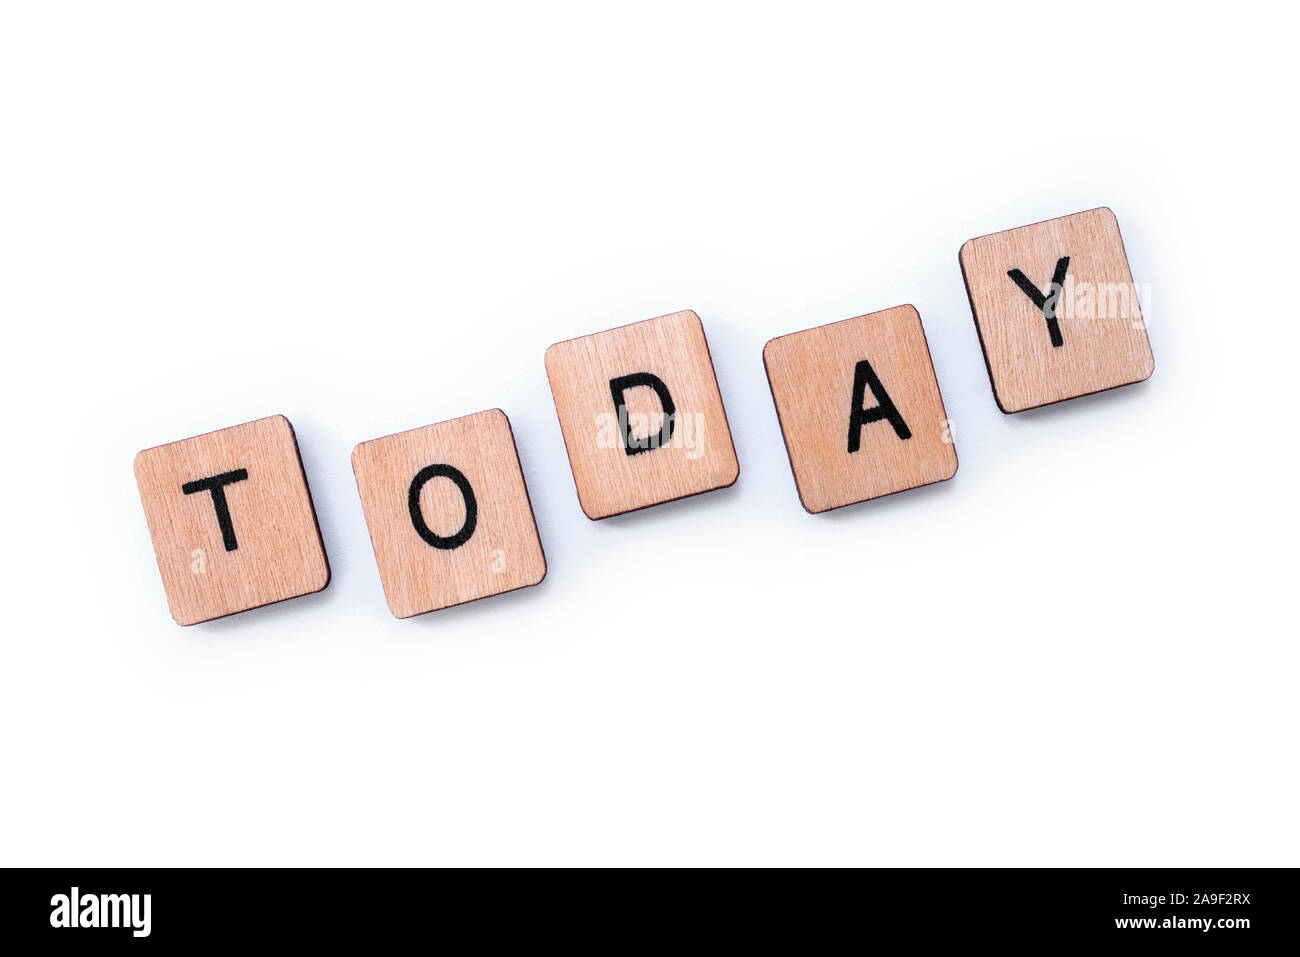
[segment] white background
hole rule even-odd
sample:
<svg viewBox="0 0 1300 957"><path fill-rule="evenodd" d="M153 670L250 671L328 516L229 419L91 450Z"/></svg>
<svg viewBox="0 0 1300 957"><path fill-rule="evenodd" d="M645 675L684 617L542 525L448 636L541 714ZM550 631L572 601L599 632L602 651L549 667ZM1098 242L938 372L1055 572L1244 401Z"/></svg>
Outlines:
<svg viewBox="0 0 1300 957"><path fill-rule="evenodd" d="M8 4L0 21L0 288L4 315L3 656L0 672L0 861L6 864L810 864L1295 865L1298 861L1295 423L1294 52L1280 25L1246 3L1221 16L1131 4L669 4ZM131 470L137 450L276 412L294 422L335 578L326 592L187 630L171 623ZM406 622L387 612L348 459L358 441L499 405L511 416L550 568L542 586ZM953 482L815 518L799 507L760 358L769 337L907 302L921 311L962 464ZM579 510L542 362L550 342L686 308L703 317L742 469L734 488L596 524ZM956 257L965 238L1102 205L1116 211L1149 320L1157 371L1146 384L1009 418L994 406Z"/></svg>

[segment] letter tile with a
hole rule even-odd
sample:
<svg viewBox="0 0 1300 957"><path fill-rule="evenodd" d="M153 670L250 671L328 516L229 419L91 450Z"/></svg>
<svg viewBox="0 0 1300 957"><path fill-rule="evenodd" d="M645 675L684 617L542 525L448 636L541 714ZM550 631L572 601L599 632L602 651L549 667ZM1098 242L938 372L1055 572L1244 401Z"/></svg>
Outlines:
<svg viewBox="0 0 1300 957"><path fill-rule="evenodd" d="M952 478L958 467L952 427L946 415L919 314L912 305L898 307L770 339L764 350L764 362L801 502L808 511L816 513Z"/></svg>

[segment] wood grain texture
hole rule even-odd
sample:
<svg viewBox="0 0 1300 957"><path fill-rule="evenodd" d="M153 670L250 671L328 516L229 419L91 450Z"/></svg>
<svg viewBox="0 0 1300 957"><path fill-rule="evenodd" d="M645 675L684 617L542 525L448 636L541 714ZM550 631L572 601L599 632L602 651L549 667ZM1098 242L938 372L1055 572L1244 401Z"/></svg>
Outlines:
<svg viewBox="0 0 1300 957"><path fill-rule="evenodd" d="M141 451L135 458L134 469L171 613L179 625L190 625L322 590L329 582L330 572L292 426L286 418L278 415ZM184 493L185 484L243 469L248 477L222 486L236 548L227 549L212 492Z"/></svg>
<svg viewBox="0 0 1300 957"><path fill-rule="evenodd" d="M546 352L545 363L582 511L595 520L730 486L738 479L739 467L702 324L697 314L689 310L554 344ZM610 385L611 379L646 372L658 377L669 390L676 409L676 427L668 444L629 455L619 439ZM625 393L630 422L645 422L630 433L634 439L659 432L663 421L661 405L651 388L634 388Z"/></svg>
<svg viewBox="0 0 1300 957"><path fill-rule="evenodd" d="M961 248L959 258L997 405L1004 413L1012 413L1145 380L1154 372L1153 356L1115 214L1105 207L968 240ZM1065 292L1055 310L1061 344L1054 347L1042 310L1008 274L1019 269L1037 289L1046 293L1061 258L1069 257Z"/></svg>
<svg viewBox="0 0 1300 957"><path fill-rule="evenodd" d="M352 463L387 603L396 618L406 618L540 583L546 575L546 564L508 417L496 408L358 444L352 453ZM476 507L475 527L463 544L450 548L433 547L420 535L412 521L409 498L413 480L425 467L446 464L462 473L472 489ZM465 526L467 510L465 496L450 477L436 477L424 484L419 494L420 509L429 530L435 535L450 539Z"/></svg>
<svg viewBox="0 0 1300 957"><path fill-rule="evenodd" d="M764 362L801 502L809 512L817 513L952 478L959 464L919 314L913 306L905 305L771 339L764 348ZM863 423L857 430L859 448L848 450L856 368L865 359L912 434L903 440L888 420ZM862 407L871 408L879 404L869 388Z"/></svg>

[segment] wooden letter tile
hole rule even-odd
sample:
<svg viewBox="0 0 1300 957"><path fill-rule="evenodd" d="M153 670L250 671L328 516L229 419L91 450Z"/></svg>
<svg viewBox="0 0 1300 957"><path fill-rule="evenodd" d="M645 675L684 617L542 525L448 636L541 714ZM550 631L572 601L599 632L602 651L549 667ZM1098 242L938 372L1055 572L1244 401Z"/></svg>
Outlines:
<svg viewBox="0 0 1300 957"><path fill-rule="evenodd" d="M322 590L329 583L330 573L292 426L284 416L274 416L142 451L135 458L135 474L172 615L179 625L190 625Z"/></svg>
<svg viewBox="0 0 1300 957"><path fill-rule="evenodd" d="M388 606L397 618L406 618L540 583L546 575L546 564L509 421L501 410L494 409L357 444L352 456L353 467Z"/></svg>
<svg viewBox="0 0 1300 957"><path fill-rule="evenodd" d="M1004 413L1012 413L1145 380L1153 372L1154 360L1116 218L1109 208L1100 208L968 240L960 249L960 262L997 404Z"/></svg>
<svg viewBox="0 0 1300 957"><path fill-rule="evenodd" d="M598 519L733 485L739 475L739 468L702 325L694 311L685 311L554 344L545 352L546 367L581 506L588 518Z"/></svg>
<svg viewBox="0 0 1300 957"><path fill-rule="evenodd" d="M913 306L905 305L771 339L764 348L764 362L800 498L807 511L816 513L952 478L959 464L919 315Z"/></svg>

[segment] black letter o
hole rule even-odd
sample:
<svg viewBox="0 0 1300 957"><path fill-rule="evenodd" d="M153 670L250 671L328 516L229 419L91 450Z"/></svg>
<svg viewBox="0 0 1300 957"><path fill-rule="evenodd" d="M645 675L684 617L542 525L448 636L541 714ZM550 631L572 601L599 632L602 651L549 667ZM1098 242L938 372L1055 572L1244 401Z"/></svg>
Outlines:
<svg viewBox="0 0 1300 957"><path fill-rule="evenodd" d="M416 531L424 541L435 548L447 550L454 549L466 543L475 531L477 520L477 503L470 483L462 472L449 464L437 464L426 467L416 474L410 486L408 501L411 520ZM420 504L420 495L425 484L436 477L446 477L456 484L464 499L466 514L461 530L449 537L438 536L426 525Z"/></svg>

